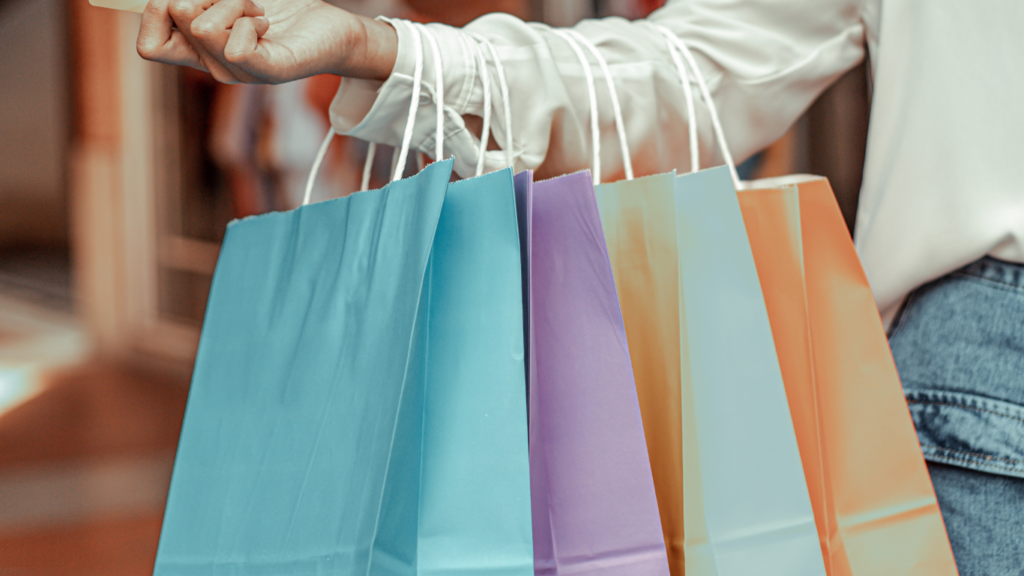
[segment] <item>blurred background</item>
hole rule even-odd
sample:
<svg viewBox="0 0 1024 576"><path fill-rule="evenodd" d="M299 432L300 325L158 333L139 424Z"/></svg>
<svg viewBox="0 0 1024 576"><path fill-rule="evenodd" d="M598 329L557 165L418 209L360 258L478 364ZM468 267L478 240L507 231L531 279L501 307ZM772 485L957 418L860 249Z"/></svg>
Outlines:
<svg viewBox="0 0 1024 576"><path fill-rule="evenodd" d="M217 85L207 74L144 62L134 51L140 16L91 7L86 0L0 0L0 575L144 575L152 571L169 480L208 291L225 226L233 218L295 207L327 122L326 109L340 80L326 76L275 87ZM807 172L828 175L851 228L860 184L868 117L867 73L862 65L824 94L788 134L742 167L748 178ZM335 0L339 6L371 17L379 14L461 25L489 11L505 11L527 19L565 26L593 16L643 17L662 3L655 0ZM356 140L337 140L313 195L320 200L357 190L367 147ZM380 151L373 183L384 183L390 152Z"/></svg>

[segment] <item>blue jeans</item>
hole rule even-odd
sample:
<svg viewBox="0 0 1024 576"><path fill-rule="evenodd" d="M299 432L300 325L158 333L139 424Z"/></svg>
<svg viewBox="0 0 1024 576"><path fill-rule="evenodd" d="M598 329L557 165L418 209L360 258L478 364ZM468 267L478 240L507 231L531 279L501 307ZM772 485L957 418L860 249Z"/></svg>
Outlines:
<svg viewBox="0 0 1024 576"><path fill-rule="evenodd" d="M947 529L961 576L1024 575L1024 266L986 257L912 292L890 330L890 344Z"/></svg>

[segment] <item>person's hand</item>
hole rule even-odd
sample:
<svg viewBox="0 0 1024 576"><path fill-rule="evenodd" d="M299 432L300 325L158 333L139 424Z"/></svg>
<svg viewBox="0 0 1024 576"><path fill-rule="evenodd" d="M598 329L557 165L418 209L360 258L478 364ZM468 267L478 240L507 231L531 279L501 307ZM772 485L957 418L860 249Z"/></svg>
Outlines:
<svg viewBox="0 0 1024 576"><path fill-rule="evenodd" d="M137 44L139 55L146 59L171 64L184 65L208 71L219 81L227 83L281 83L322 73L370 79L385 80L390 74L397 54L397 34L389 24L353 15L319 0L262 0L263 7L250 0L150 0L144 12Z"/></svg>

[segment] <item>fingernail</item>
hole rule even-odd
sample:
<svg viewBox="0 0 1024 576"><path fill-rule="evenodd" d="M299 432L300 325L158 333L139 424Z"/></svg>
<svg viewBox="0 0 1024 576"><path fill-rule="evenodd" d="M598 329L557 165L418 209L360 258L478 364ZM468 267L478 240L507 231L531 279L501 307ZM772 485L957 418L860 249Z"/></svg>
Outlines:
<svg viewBox="0 0 1024 576"><path fill-rule="evenodd" d="M257 8L261 10L264 10L262 6L258 3L254 2L253 3L256 7Z"/></svg>

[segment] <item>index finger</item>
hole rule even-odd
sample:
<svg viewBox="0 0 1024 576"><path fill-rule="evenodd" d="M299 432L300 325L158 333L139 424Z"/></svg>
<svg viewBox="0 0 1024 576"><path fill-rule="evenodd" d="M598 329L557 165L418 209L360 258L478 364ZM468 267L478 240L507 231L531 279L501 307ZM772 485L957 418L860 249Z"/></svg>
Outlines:
<svg viewBox="0 0 1024 576"><path fill-rule="evenodd" d="M188 42L184 35L174 27L174 22L168 10L170 0L150 0L143 13L137 44L137 50L140 56L145 59L169 64L190 66L205 71L197 52Z"/></svg>

